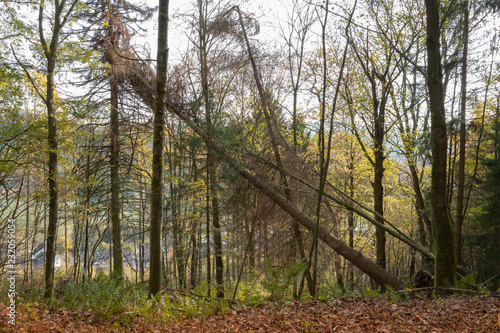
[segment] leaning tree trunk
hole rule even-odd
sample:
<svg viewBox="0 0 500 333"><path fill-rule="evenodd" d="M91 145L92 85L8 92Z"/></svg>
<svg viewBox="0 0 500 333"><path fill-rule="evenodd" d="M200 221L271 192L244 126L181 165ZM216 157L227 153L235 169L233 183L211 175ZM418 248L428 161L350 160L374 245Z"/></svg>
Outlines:
<svg viewBox="0 0 500 333"><path fill-rule="evenodd" d="M198 125L201 122L192 118L183 111L181 107L167 98L167 108L178 116L212 147L220 159L224 160L238 172L244 178L250 183L262 191L265 195L285 210L295 219L310 231L314 230L314 221L309 217L300 211L287 200L278 193L270 186L259 179L227 153L215 140L208 135L205 130ZM392 274L386 271L365 257L359 252L351 248L340 240L331 235L325 228L319 227L319 238L324 241L327 245L340 254L358 268L370 276L373 280L382 285L391 285L395 287L400 287L403 282ZM134 74L127 77L129 83L137 94L139 95L146 105L152 107L151 98L152 94L150 88L148 88L149 82L144 78L149 77L154 77L154 73L148 71L146 75L140 75ZM143 73L144 69L138 71L138 73Z"/></svg>
<svg viewBox="0 0 500 333"><path fill-rule="evenodd" d="M219 158L224 160L251 184L260 190L264 194L310 231L314 231L315 223L313 219L303 213L275 190L267 183L257 177L247 169L242 166L239 162L230 155L212 138L207 135L204 129L197 125L197 121L192 119L172 103L168 103L169 109L177 115L184 121L208 143L217 154ZM389 285L398 288L404 283L395 276L365 257L359 252L351 248L340 240L335 237L324 227L318 226L318 237L330 247L372 278L373 280L381 285Z"/></svg>
<svg viewBox="0 0 500 333"><path fill-rule="evenodd" d="M269 104L270 102L262 86L260 76L246 30L241 12L238 6L232 8L234 8L238 14L240 27L244 38L247 51L252 68L254 79L258 92L268 132L276 162L279 168L283 171L283 165L278 143L277 142L278 137L275 135L273 122L271 118L271 113ZM299 254L302 261L307 262L302 236L299 225L297 221L292 221L292 229ZM280 176L283 182L285 195L288 201L292 203L292 196L286 175L281 171L280 172ZM315 292L315 288L312 276L309 267L304 274L308 285L310 294L313 295ZM311 265L308 262L308 267Z"/></svg>

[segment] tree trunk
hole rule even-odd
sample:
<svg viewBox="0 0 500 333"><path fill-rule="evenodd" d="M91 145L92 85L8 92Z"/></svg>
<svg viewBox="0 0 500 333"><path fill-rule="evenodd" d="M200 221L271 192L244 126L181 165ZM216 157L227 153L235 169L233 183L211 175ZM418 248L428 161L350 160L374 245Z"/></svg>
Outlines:
<svg viewBox="0 0 500 333"><path fill-rule="evenodd" d="M53 298L54 265L56 252L57 229L58 217L58 187L57 183L58 169L58 149L57 136L56 113L56 107L54 99L55 85L55 79L54 79L58 46L60 34L63 27L67 21L78 1L79 0L73 0L64 16L63 11L66 4L64 0L62 3L55 1L55 9L52 28L50 26L52 34L50 44L45 39L43 23L44 17L44 1L40 1L38 23L40 42L47 62L46 93L44 100L47 109L48 127L48 144L49 148L48 159L49 214L49 222L46 234L45 269L45 298Z"/></svg>
<svg viewBox="0 0 500 333"><path fill-rule="evenodd" d="M467 71L468 49L469 19L468 0L463 3L464 8L463 29L463 45L462 66L461 89L460 127L459 146L459 169L457 177L458 184L457 189L457 206L455 227L456 243L456 251L457 263L461 265L462 259L462 231L463 221L465 213L464 208L465 157L466 131L465 125L466 119L465 115L467 86Z"/></svg>
<svg viewBox="0 0 500 333"><path fill-rule="evenodd" d="M444 95L440 51L440 41L439 0L425 0L427 23L427 58L428 71L427 84L429 96L429 105L431 113L431 147L433 160L432 164L430 200L432 207L432 218L434 239L436 255L435 264L435 287L454 287L456 283L456 256L453 225L450 220L446 195L447 149L447 131L444 106Z"/></svg>
<svg viewBox="0 0 500 333"><path fill-rule="evenodd" d="M122 236L121 213L120 190L121 184L119 170L120 164L120 147L119 142L120 138L118 100L118 84L116 76L113 73L110 78L110 86L111 96L110 100L111 106L110 118L111 136L110 170L111 186L111 217L113 248L113 277L119 280L123 279L123 259Z"/></svg>
<svg viewBox="0 0 500 333"><path fill-rule="evenodd" d="M53 292L54 266L56 251L57 228L58 216L58 186L57 182L58 166L58 147L57 138L56 111L54 103L54 80L55 58L55 52L52 58L48 59L47 88L47 103L48 125L49 159L48 165L49 173L48 181L49 185L49 220L46 238L47 240L46 246L45 277L45 298L53 298Z"/></svg>
<svg viewBox="0 0 500 333"><path fill-rule="evenodd" d="M64 239L65 259L65 272L67 276L68 274L68 243L67 224L68 220L67 215L67 204L65 204L64 209Z"/></svg>
<svg viewBox="0 0 500 333"><path fill-rule="evenodd" d="M89 274L90 270L89 247L90 247L89 240L90 206L91 191L90 184L90 149L91 143L89 138L88 146L89 146L86 156L85 177L85 197L84 208L85 230L84 257L84 271L85 273L84 278L86 277L90 278Z"/></svg>
<svg viewBox="0 0 500 333"><path fill-rule="evenodd" d="M208 137L205 131L196 124L193 120L174 105L169 103L169 109L176 114L183 120L208 143L219 156L219 158L223 159L243 177L250 183L257 188L270 199L278 205L307 229L313 232L315 221L300 211L265 182L261 180L240 164L212 139ZM400 279L383 269L365 257L359 252L349 247L340 240L333 236L323 227L319 226L318 231L319 239L323 240L326 244L372 278L375 281L381 285L390 285L396 288L400 287L403 283Z"/></svg>
<svg viewBox="0 0 500 333"><path fill-rule="evenodd" d="M158 37L157 64L156 87L155 99L153 145L152 175L151 186L151 200L150 241L150 279L148 295L150 298L154 296L161 290L162 278L162 222L163 200L163 165L164 133L165 121L164 116L166 93L167 70L168 54L168 24L169 0L159 0Z"/></svg>
<svg viewBox="0 0 500 333"><path fill-rule="evenodd" d="M419 238L421 244L426 247L432 246L432 230L431 221L429 218L425 209L425 205L422 193L420 187L420 182L415 165L410 161L408 161L412 182L414 193L417 214L418 218ZM422 267L426 270L430 270L433 265L433 261L428 258L425 255L422 259Z"/></svg>
<svg viewBox="0 0 500 333"><path fill-rule="evenodd" d="M61 19L61 12L63 8L57 8L53 22L51 43L47 44L44 35L43 20L44 2L40 2L39 11L39 36L47 61L46 92L45 105L46 103L48 122L48 144L49 148L48 159L48 176L49 198L49 222L46 234L45 267L45 298L52 298L53 294L54 264L56 252L57 227L58 217L58 188L57 184L58 162L58 146L57 139L56 108L54 98L55 83L54 80L56 60L60 32L62 28ZM58 4L56 1L56 8Z"/></svg>
<svg viewBox="0 0 500 333"><path fill-rule="evenodd" d="M354 153L352 145L352 142L349 142L349 166L348 164L349 172L349 195L352 199L354 196ZM350 248L354 248L354 211L349 209L348 216L348 244ZM350 285L351 290L354 290L354 272L351 264L348 269L349 273L349 277Z"/></svg>
<svg viewBox="0 0 500 333"><path fill-rule="evenodd" d="M209 183L209 190L211 198L211 210L214 241L216 279L217 287L217 298L224 298L223 277L222 239L220 225L220 212L217 189L217 164L213 153L211 147L207 144L207 171ZM206 121L209 135L212 136L212 102L211 93L208 84L208 62L207 57L208 53L207 46L207 19L203 1L198 0L199 14L199 36L200 40L199 51L201 70L200 74L202 87L202 92L204 99Z"/></svg>
<svg viewBox="0 0 500 333"><path fill-rule="evenodd" d="M196 281L197 259L197 240L196 238L197 224L198 223L194 222L192 227L191 234L191 241L192 247L191 262L190 283L191 289L194 289L196 286Z"/></svg>
<svg viewBox="0 0 500 333"><path fill-rule="evenodd" d="M495 129L494 152L494 159L499 162L499 152L500 150L498 146L500 142L499 130L500 122L499 124L500 116L500 97L497 97L497 102L495 120ZM494 226L493 233L494 247L494 251L497 255L496 257L498 258L498 254L500 254L500 226L498 223ZM498 276L492 280L492 290L498 290L500 286L500 279ZM495 267L498 273L500 270L500 260L496 260Z"/></svg>
<svg viewBox="0 0 500 333"><path fill-rule="evenodd" d="M383 134L376 139L374 157L375 156L373 193L374 195L374 211L378 214L375 214L375 220L384 225L383 216L384 212L383 201L384 194L383 181L384 170L383 163L385 159L382 146ZM386 269L386 238L385 231L379 227L376 227L376 262L381 268ZM376 136L378 127L376 124L375 129ZM383 132L383 128L378 130Z"/></svg>
<svg viewBox="0 0 500 333"><path fill-rule="evenodd" d="M207 166L207 173L206 196L206 262L207 268L206 266L207 278L206 276L207 284L207 294L209 298L211 295L211 257L210 234L210 222L211 218L210 209L210 182L208 168L208 163Z"/></svg>
<svg viewBox="0 0 500 333"><path fill-rule="evenodd" d="M180 206L179 199L178 190L175 190L171 185L171 193L175 193L174 194L172 214L172 224L173 242L175 262L177 270L178 288L186 288L185 268L184 253L184 248L183 239L181 234L179 217L180 215Z"/></svg>
<svg viewBox="0 0 500 333"><path fill-rule="evenodd" d="M26 176L27 178L26 202L26 213L25 236L26 241L25 246L25 256L24 261L25 259L24 272L23 282L22 286L24 287L25 284L28 280L29 273L29 269L30 265L29 264L30 260L29 251L29 241L30 219L30 205L29 201L30 193L30 176L29 171ZM67 256L67 251L66 254ZM67 264L67 259L66 262Z"/></svg>
<svg viewBox="0 0 500 333"><path fill-rule="evenodd" d="M212 221L214 241L215 261L215 274L217 286L217 298L224 298L224 290L223 281L224 273L223 268L222 245L222 239L220 221L220 211L217 193L214 189L215 185L212 182L212 210L213 216Z"/></svg>
<svg viewBox="0 0 500 333"><path fill-rule="evenodd" d="M250 271L253 271L255 268L255 253L254 236L253 236L251 231L256 229L256 222L255 224L256 219L256 206L256 199L253 200L252 211L253 213L251 217L248 217L248 214L246 214L245 223L246 232L248 239L248 258ZM256 197L255 195L254 198Z"/></svg>
<svg viewBox="0 0 500 333"><path fill-rule="evenodd" d="M144 282L144 276L145 272L144 268L145 251L144 247L145 241L145 226L146 204L144 198L144 192L147 185L143 182L143 178L141 174L140 179L140 184L141 184L139 196L140 204L141 206L139 230L139 246L138 244L139 250L139 259L135 261L138 265L140 282Z"/></svg>
<svg viewBox="0 0 500 333"><path fill-rule="evenodd" d="M271 118L271 114L269 106L269 100L262 86L254 56L246 31L241 12L237 5L233 8L237 11L239 19L240 27L242 31L247 51L252 67L254 79L258 92L267 127L267 129L272 146L276 162L279 168L283 170L283 164L281 160L281 156L277 142L277 138L274 133L274 126ZM302 261L307 263L307 260L299 225L297 221L292 221L292 228L299 253ZM283 179L285 195L288 201L292 203L292 197L286 175L284 173L280 172L281 179ZM308 285L310 294L315 294L313 279L308 268L305 273L305 277Z"/></svg>

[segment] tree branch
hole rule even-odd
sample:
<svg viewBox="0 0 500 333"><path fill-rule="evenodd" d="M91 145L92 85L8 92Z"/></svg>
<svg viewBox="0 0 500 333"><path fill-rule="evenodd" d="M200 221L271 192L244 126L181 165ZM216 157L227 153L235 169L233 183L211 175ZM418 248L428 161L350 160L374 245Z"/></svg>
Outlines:
<svg viewBox="0 0 500 333"><path fill-rule="evenodd" d="M13 53L14 57L19 65L20 65L30 81L31 81L33 87L38 95L43 101L46 105L47 103L47 101L46 100L39 90L30 74L29 73L27 69L24 65L18 58L16 54L12 45L11 43L10 45L11 49Z"/></svg>

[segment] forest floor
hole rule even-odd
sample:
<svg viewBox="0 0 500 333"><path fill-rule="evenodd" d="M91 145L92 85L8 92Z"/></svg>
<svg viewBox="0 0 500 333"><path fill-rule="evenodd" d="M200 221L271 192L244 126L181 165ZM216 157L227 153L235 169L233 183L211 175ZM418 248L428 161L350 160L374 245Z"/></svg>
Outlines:
<svg viewBox="0 0 500 333"><path fill-rule="evenodd" d="M326 302L296 302L279 305L269 302L256 307L239 306L233 309L222 309L215 315L200 313L188 315L164 315L147 313L97 314L91 311L81 310L50 309L46 306L33 306L17 309L15 327L8 324L7 309L5 305L0 305L0 332L126 332L489 332L500 332L500 300L487 297L453 297L442 299L430 299L396 300L380 297L371 298L349 298L337 299Z"/></svg>

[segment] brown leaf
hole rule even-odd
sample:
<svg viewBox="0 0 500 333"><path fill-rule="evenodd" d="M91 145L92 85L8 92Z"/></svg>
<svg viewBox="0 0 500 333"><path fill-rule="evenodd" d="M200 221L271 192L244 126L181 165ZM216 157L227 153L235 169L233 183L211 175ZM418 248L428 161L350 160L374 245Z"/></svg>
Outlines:
<svg viewBox="0 0 500 333"><path fill-rule="evenodd" d="M31 325L29 329L29 332L37 332L41 331L41 327L42 327L40 323L35 323Z"/></svg>
<svg viewBox="0 0 500 333"><path fill-rule="evenodd" d="M30 315L29 315L31 319L36 319L36 316L39 311L37 308L33 308L31 311Z"/></svg>

